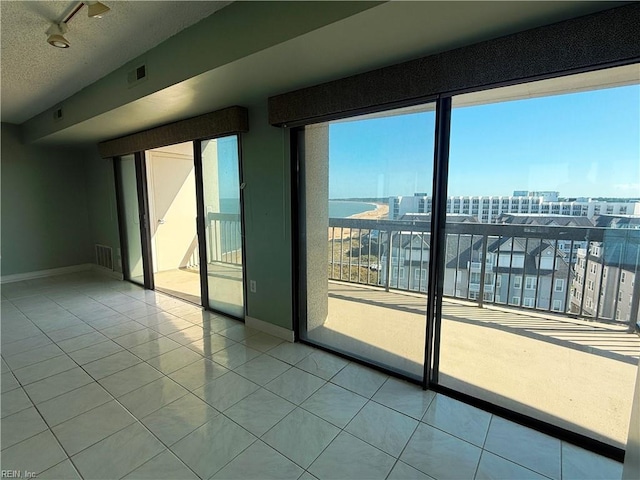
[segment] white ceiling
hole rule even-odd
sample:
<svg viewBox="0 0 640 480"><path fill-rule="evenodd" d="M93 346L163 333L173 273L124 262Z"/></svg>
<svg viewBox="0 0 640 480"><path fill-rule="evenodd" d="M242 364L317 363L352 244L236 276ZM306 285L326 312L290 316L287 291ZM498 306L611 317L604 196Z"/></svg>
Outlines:
<svg viewBox="0 0 640 480"><path fill-rule="evenodd" d="M52 22L60 22L80 2L68 1L18 1L0 0L1 64L1 118L3 122L20 124L37 114L53 106L189 26L196 23L233 2L227 1L136 1L104 0L112 10L101 19L88 18L86 5L69 21L69 32L65 36L72 46L67 49L54 48L46 42L46 31Z"/></svg>

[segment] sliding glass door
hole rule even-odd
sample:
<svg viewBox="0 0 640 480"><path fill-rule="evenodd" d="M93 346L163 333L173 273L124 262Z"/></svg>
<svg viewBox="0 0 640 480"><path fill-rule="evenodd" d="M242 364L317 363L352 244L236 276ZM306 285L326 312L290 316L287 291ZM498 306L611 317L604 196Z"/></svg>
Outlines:
<svg viewBox="0 0 640 480"><path fill-rule="evenodd" d="M298 178L300 337L305 341L355 358L503 413L506 409L520 421L557 433L558 429L606 448L625 446L640 348L640 183L640 82L637 65L632 65L440 98L437 113L430 104L305 126L296 130Z"/></svg>
<svg viewBox="0 0 640 480"><path fill-rule="evenodd" d="M204 221L206 260L205 266L206 272L208 303L212 309L240 318L244 318L243 231L241 217L241 202L239 148L237 135L201 142L202 175L203 183Z"/></svg>
<svg viewBox="0 0 640 480"><path fill-rule="evenodd" d="M201 305L200 270L198 241L196 220L197 214L195 166L192 141L145 151L149 207L150 231L152 251L154 282L156 289L194 303Z"/></svg>
<svg viewBox="0 0 640 480"><path fill-rule="evenodd" d="M241 194L241 173L238 135L196 142L188 142L166 146L123 157L117 161L117 182L122 235L124 278L222 313L241 319L245 316L245 298L243 249L244 245Z"/></svg>
<svg viewBox="0 0 640 480"><path fill-rule="evenodd" d="M614 446L625 448L640 345L636 329L640 292L632 284L640 264L640 125L640 88L637 84L611 88L607 78L623 78L625 69L615 69L468 94L453 96L448 187L447 243L438 384Z"/></svg>
<svg viewBox="0 0 640 480"><path fill-rule="evenodd" d="M430 215L423 198L431 196L434 142L435 104L427 104L420 107L401 109L308 126L299 132L301 245L302 254L301 289L305 315L300 333L303 339L350 355L418 380L423 378L425 345L427 276L430 260ZM416 203L408 215L404 214L405 205ZM397 198L398 202L389 202L390 197Z"/></svg>
<svg viewBox="0 0 640 480"><path fill-rule="evenodd" d="M116 159L116 179L118 195L120 199L119 203L121 238L123 240L122 259L123 274L125 279L141 285L145 285L143 249L143 237L144 225L141 221L138 192L138 184L136 170L136 156L132 154Z"/></svg>

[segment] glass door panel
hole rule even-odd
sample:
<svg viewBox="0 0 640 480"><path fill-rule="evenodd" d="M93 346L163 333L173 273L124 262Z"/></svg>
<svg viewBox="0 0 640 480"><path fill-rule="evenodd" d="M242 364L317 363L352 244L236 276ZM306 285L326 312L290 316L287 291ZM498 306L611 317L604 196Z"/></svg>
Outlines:
<svg viewBox="0 0 640 480"><path fill-rule="evenodd" d="M121 227L124 231L123 239L125 240L125 245L123 245L123 255L125 256L123 264L123 272L124 278L133 282L144 285L144 266L142 248L141 227L137 181L136 178L136 163L134 154L121 157L118 161L119 163L119 186L122 202L121 209L124 214L121 223Z"/></svg>
<svg viewBox="0 0 640 480"><path fill-rule="evenodd" d="M197 214L195 169L192 141L146 151L146 161L150 219L151 241L155 288L201 306L201 296L198 241L196 220Z"/></svg>
<svg viewBox="0 0 640 480"><path fill-rule="evenodd" d="M636 330L640 292L636 280L640 263L638 226L640 222L640 88L637 84L606 89L617 79L628 77L629 67L619 70L595 72L453 97L446 229L447 242L438 383L492 403L624 449L626 439L640 346Z"/></svg>
<svg viewBox="0 0 640 480"><path fill-rule="evenodd" d="M300 286L303 321L300 332L303 339L389 369L418 380L422 379L425 350L427 274L430 260L429 243L435 119L435 104L423 105L308 126L298 132L300 171L300 201L299 205L301 262Z"/></svg>
<svg viewBox="0 0 640 480"><path fill-rule="evenodd" d="M244 318L243 241L241 214L240 183L240 167L237 135L204 141L201 145L205 226L206 259L209 308L240 318Z"/></svg>

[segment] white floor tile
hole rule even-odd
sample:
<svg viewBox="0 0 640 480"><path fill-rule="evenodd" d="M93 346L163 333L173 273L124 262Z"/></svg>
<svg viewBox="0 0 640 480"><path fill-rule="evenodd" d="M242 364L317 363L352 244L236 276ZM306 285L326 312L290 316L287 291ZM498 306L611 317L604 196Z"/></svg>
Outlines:
<svg viewBox="0 0 640 480"><path fill-rule="evenodd" d="M115 397L119 397L134 390L152 382L164 375L146 363L138 363L138 364L103 378L98 382L110 393Z"/></svg>
<svg viewBox="0 0 640 480"><path fill-rule="evenodd" d="M261 352L252 349L241 343L237 343L231 346L212 354L210 358L214 361L230 369L234 369L237 367L246 363L252 359L261 355Z"/></svg>
<svg viewBox="0 0 640 480"><path fill-rule="evenodd" d="M319 416L340 428L344 428L358 412L367 402L366 398L331 383L327 383L300 405L301 407Z"/></svg>
<svg viewBox="0 0 640 480"><path fill-rule="evenodd" d="M339 357L320 350L316 350L296 364L296 367L314 375L318 376L326 380L329 380L345 367L349 362Z"/></svg>
<svg viewBox="0 0 640 480"><path fill-rule="evenodd" d="M123 347L128 349L135 346L143 344L156 339L160 336L158 333L151 329L143 328L128 334L114 338L115 342Z"/></svg>
<svg viewBox="0 0 640 480"><path fill-rule="evenodd" d="M182 345L186 345L196 341L204 338L205 334L203 328L196 325L194 325L189 327L171 334L167 337L181 344Z"/></svg>
<svg viewBox="0 0 640 480"><path fill-rule="evenodd" d="M88 347L108 340L108 337L97 331L93 331L82 335L58 342L58 346L63 350L68 353Z"/></svg>
<svg viewBox="0 0 640 480"><path fill-rule="evenodd" d="M424 416L422 421L441 430L456 436L477 446L483 447L488 431L491 418L491 414L484 411L451 398L439 394L432 402Z"/></svg>
<svg viewBox="0 0 640 480"><path fill-rule="evenodd" d="M9 416L2 419L1 440L2 450L7 448L31 437L48 429L44 421L36 409L32 407Z"/></svg>
<svg viewBox="0 0 640 480"><path fill-rule="evenodd" d="M180 369L201 359L202 359L202 356L192 350L185 347L180 347L156 357L152 358L146 361L155 368L167 375Z"/></svg>
<svg viewBox="0 0 640 480"><path fill-rule="evenodd" d="M187 394L189 392L171 379L163 377L124 395L118 399L129 411L139 419L144 417L164 406Z"/></svg>
<svg viewBox="0 0 640 480"><path fill-rule="evenodd" d="M242 343L251 348L262 352L266 352L274 348L284 342L284 340L267 334L262 332L261 332L247 338L242 341Z"/></svg>
<svg viewBox="0 0 640 480"><path fill-rule="evenodd" d="M94 379L99 380L108 376L126 369L141 362L141 360L136 356L127 351L123 351L83 365L83 367Z"/></svg>
<svg viewBox="0 0 640 480"><path fill-rule="evenodd" d="M262 437L263 441L302 467L307 468L333 440L341 432L338 428L316 416L302 409L297 408L277 424Z"/></svg>
<svg viewBox="0 0 640 480"><path fill-rule="evenodd" d="M600 456L576 446L562 442L562 480L579 480L587 478L595 480L620 480L622 476L623 465L620 463L605 457Z"/></svg>
<svg viewBox="0 0 640 480"><path fill-rule="evenodd" d="M432 478L420 471L400 461L398 461L393 468L391 472L387 478L387 480L433 480Z"/></svg>
<svg viewBox="0 0 640 480"><path fill-rule="evenodd" d="M170 446L192 432L196 429L219 415L219 412L193 394L188 394L159 409L142 419L142 423L158 437L165 445Z"/></svg>
<svg viewBox="0 0 640 480"><path fill-rule="evenodd" d="M65 355L61 355L51 359L16 370L13 372L18 381L24 386L37 381L68 370L69 370L78 366L72 359ZM3 390L5 381L3 375Z"/></svg>
<svg viewBox="0 0 640 480"><path fill-rule="evenodd" d="M102 440L72 457L73 462L84 479L120 478L134 470L164 450L164 446L139 423L135 423Z"/></svg>
<svg viewBox="0 0 640 480"><path fill-rule="evenodd" d="M289 479L294 480L298 479L303 472L301 468L277 452L261 441L257 441L238 456L212 477L212 480L285 480Z"/></svg>
<svg viewBox="0 0 640 480"><path fill-rule="evenodd" d="M203 479L210 478L254 442L257 438L224 416L220 415L203 425L171 447L172 451L196 473Z"/></svg>
<svg viewBox="0 0 640 480"><path fill-rule="evenodd" d="M206 358L202 358L169 374L168 376L184 387L190 390L194 390L212 381L228 372L229 370Z"/></svg>
<svg viewBox="0 0 640 480"><path fill-rule="evenodd" d="M482 450L467 442L421 422L401 455L400 460L430 476L440 480L456 480L473 479L479 462Z"/></svg>
<svg viewBox="0 0 640 480"><path fill-rule="evenodd" d="M82 369L77 367L66 371L27 385L25 390L33 401L38 404L74 390L95 381Z"/></svg>
<svg viewBox="0 0 640 480"><path fill-rule="evenodd" d="M66 459L67 457L60 445L49 430L43 432L13 446L2 450L2 468L7 471L14 470L30 472L37 474L46 470L56 465Z"/></svg>
<svg viewBox="0 0 640 480"><path fill-rule="evenodd" d="M261 388L240 401L230 408L225 411L225 415L255 435L260 437L292 411L295 407L295 405L263 388Z"/></svg>
<svg viewBox="0 0 640 480"><path fill-rule="evenodd" d="M494 415L491 422L484 448L489 451L518 464L554 479L559 479L561 475L561 444L559 440L526 427L514 423Z"/></svg>
<svg viewBox="0 0 640 480"><path fill-rule="evenodd" d="M156 339L130 348L129 351L143 360L147 361L150 359L179 348L181 345L174 341L165 337L160 337Z"/></svg>
<svg viewBox="0 0 640 480"><path fill-rule="evenodd" d="M386 478L394 465L395 459L391 456L343 431L324 451L309 468L309 472L321 480L328 479L366 479L373 480Z"/></svg>
<svg viewBox="0 0 640 480"><path fill-rule="evenodd" d="M118 431L130 425L136 421L124 408L115 401L110 401L102 405L75 417L53 428L54 433L69 455L73 455L98 442Z"/></svg>
<svg viewBox="0 0 640 480"><path fill-rule="evenodd" d="M73 465L71 461L67 459L50 468L43 472L37 474L37 479L59 480L63 479L66 480L82 480L79 474Z"/></svg>
<svg viewBox="0 0 640 480"><path fill-rule="evenodd" d="M141 466L126 476L124 480L199 480L199 477L182 462L170 451L164 451Z"/></svg>
<svg viewBox="0 0 640 480"><path fill-rule="evenodd" d="M425 412L435 397L435 392L428 390L424 391L420 386L394 378L389 378L373 397L374 401L419 420L423 418Z"/></svg>
<svg viewBox="0 0 640 480"><path fill-rule="evenodd" d="M184 346L206 357L211 358L212 355L237 343L231 339L217 334L211 334L187 344Z"/></svg>
<svg viewBox="0 0 640 480"><path fill-rule="evenodd" d="M372 397L385 382L388 376L369 368L354 363L350 363L331 379L331 382L368 398Z"/></svg>
<svg viewBox="0 0 640 480"><path fill-rule="evenodd" d="M414 419L375 402L368 402L347 426L344 430L395 457L399 456L415 430L419 422Z"/></svg>
<svg viewBox="0 0 640 480"><path fill-rule="evenodd" d="M247 380L233 372L229 372L205 385L193 391L193 393L218 410L223 412L235 404L255 391L260 387L256 384Z"/></svg>
<svg viewBox="0 0 640 480"><path fill-rule="evenodd" d="M522 480L543 480L547 478L532 471L487 451L483 451L475 478L477 480L511 480L515 479ZM589 478L582 476L582 480Z"/></svg>
<svg viewBox="0 0 640 480"><path fill-rule="evenodd" d="M33 405L31 401L26 394L24 389L20 388L17 388L2 394L0 400L2 415L1 413L2 418L11 415L28 408L32 407Z"/></svg>
<svg viewBox="0 0 640 480"><path fill-rule="evenodd" d="M268 351L268 354L278 359L291 365L294 365L315 351L312 347L298 343L284 342Z"/></svg>
<svg viewBox="0 0 640 480"><path fill-rule="evenodd" d="M296 368L291 368L274 380L268 383L265 388L297 405L302 403L326 383L327 381Z"/></svg>
<svg viewBox="0 0 640 480"><path fill-rule="evenodd" d="M97 383L91 383L82 387L39 404L38 409L50 427L55 426L105 403L112 400L112 396Z"/></svg>
<svg viewBox="0 0 640 480"><path fill-rule="evenodd" d="M268 355L263 354L234 369L235 372L244 377L258 384L263 386L276 378L292 367L290 365L275 358Z"/></svg>
<svg viewBox="0 0 640 480"><path fill-rule="evenodd" d="M124 351L123 347L110 340L68 353L70 357L81 366L109 356Z"/></svg>

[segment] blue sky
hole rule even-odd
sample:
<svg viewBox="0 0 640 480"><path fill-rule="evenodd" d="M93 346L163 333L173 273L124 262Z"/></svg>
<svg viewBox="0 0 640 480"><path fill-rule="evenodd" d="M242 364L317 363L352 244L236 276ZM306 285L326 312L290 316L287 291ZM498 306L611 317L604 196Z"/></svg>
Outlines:
<svg viewBox="0 0 640 480"><path fill-rule="evenodd" d="M469 107L454 108L452 115L451 144L448 195L511 195L514 190L557 190L564 197L640 197L640 85ZM333 123L330 127L330 198L384 197L394 195L411 195L415 192L431 193L433 151L434 111L414 114L352 122Z"/></svg>
<svg viewBox="0 0 640 480"><path fill-rule="evenodd" d="M239 199L239 174L238 151L237 137L235 136L224 137L217 140L218 158L218 166L219 192L220 198L230 198Z"/></svg>

